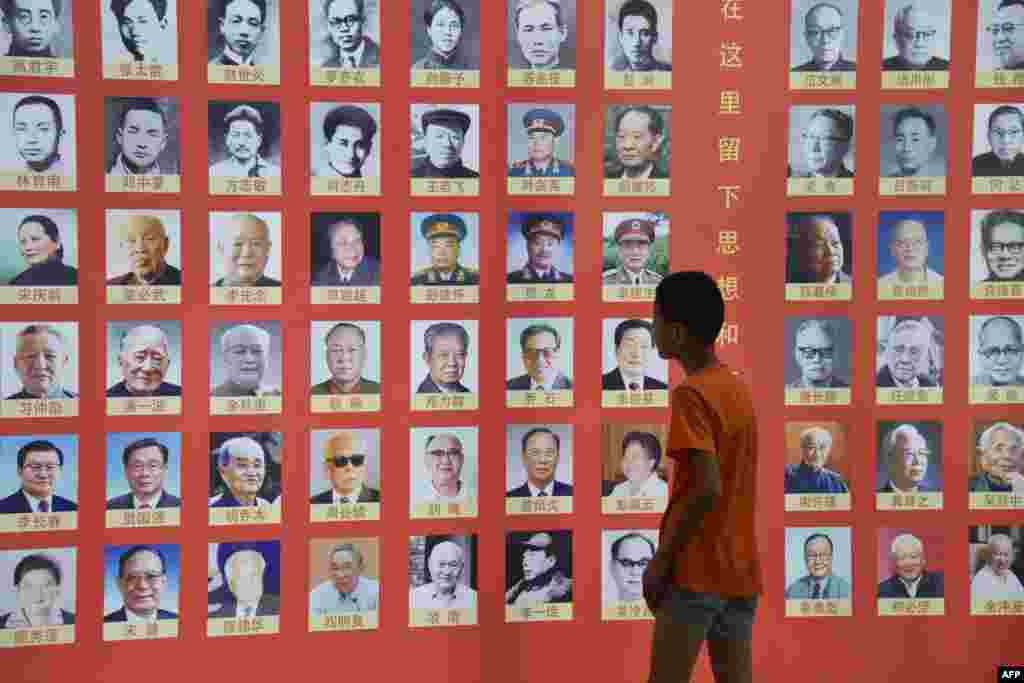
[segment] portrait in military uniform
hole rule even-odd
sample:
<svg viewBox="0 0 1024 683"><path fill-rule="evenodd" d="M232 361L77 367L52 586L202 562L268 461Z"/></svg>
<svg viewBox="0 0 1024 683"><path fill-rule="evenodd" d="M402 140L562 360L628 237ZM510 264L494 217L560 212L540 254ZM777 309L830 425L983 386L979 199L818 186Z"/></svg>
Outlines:
<svg viewBox="0 0 1024 683"><path fill-rule="evenodd" d="M209 216L210 228L210 269L211 287L280 287L282 272L281 256L282 246L281 214L276 212L247 213L211 212Z"/></svg>
<svg viewBox="0 0 1024 683"><path fill-rule="evenodd" d="M672 72L673 13L671 0L605 0L605 43L604 54L606 71L619 72Z"/></svg>
<svg viewBox="0 0 1024 683"><path fill-rule="evenodd" d="M1024 103L996 104L976 104L974 106L974 118L971 175L975 177L991 177L1024 176Z"/></svg>
<svg viewBox="0 0 1024 683"><path fill-rule="evenodd" d="M74 60L74 23L73 12L75 3L71 0L5 0L0 6L3 29L0 33L0 59L7 61L13 59ZM74 75L73 69L65 75Z"/></svg>
<svg viewBox="0 0 1024 683"><path fill-rule="evenodd" d="M223 101L210 101L208 111L208 150L209 176L214 177L257 178L281 177L281 149L279 137L280 103L263 101L246 103Z"/></svg>
<svg viewBox="0 0 1024 683"><path fill-rule="evenodd" d="M852 283L853 255L852 216L850 212L790 212L786 218L786 240L787 246L786 269L786 284L829 284Z"/></svg>
<svg viewBox="0 0 1024 683"><path fill-rule="evenodd" d="M671 107L667 105L632 104L610 106L605 111L603 174L604 179L653 180L670 179L671 147Z"/></svg>
<svg viewBox="0 0 1024 683"><path fill-rule="evenodd" d="M950 35L951 13L950 0L886 0L883 33L884 37L882 71L950 71Z"/></svg>
<svg viewBox="0 0 1024 683"><path fill-rule="evenodd" d="M535 318L509 318L506 322L506 391L555 392L573 390L574 362L574 334L572 318L539 317Z"/></svg>
<svg viewBox="0 0 1024 683"><path fill-rule="evenodd" d="M836 317L786 317L785 328L787 350L785 364L786 387L790 389L849 388L852 365L852 325L848 319Z"/></svg>
<svg viewBox="0 0 1024 683"><path fill-rule="evenodd" d="M51 175L73 178L76 174L77 131L74 96L63 94L39 94L19 92L0 94L0 126L9 126L6 138L0 145L0 173L28 176ZM7 189L32 189L15 187L13 181ZM62 179L61 188L67 189L66 181Z"/></svg>
<svg viewBox="0 0 1024 683"><path fill-rule="evenodd" d="M881 111L880 162L881 177L902 178L945 178L947 171L949 124L945 108L940 104L917 103L913 105L882 105Z"/></svg>
<svg viewBox="0 0 1024 683"><path fill-rule="evenodd" d="M177 80L178 64L178 0L112 0L101 4L102 51L105 76L119 78L153 78L139 75L137 69L144 68L147 75L151 66L162 66L159 80Z"/></svg>
<svg viewBox="0 0 1024 683"><path fill-rule="evenodd" d="M311 267L313 287L374 287L380 285L381 269L381 238L379 213L342 213L328 212L311 214Z"/></svg>
<svg viewBox="0 0 1024 683"><path fill-rule="evenodd" d="M310 324L309 353L310 363L310 396L342 396L346 394L380 394L381 361L380 348L380 321L374 320L343 321L323 320L313 320Z"/></svg>
<svg viewBox="0 0 1024 683"><path fill-rule="evenodd" d="M504 600L506 607L534 607L544 604L573 603L572 530L552 530L548 531L511 531L506 533L505 592Z"/></svg>
<svg viewBox="0 0 1024 683"><path fill-rule="evenodd" d="M575 106L571 104L553 104L541 106L522 103L509 103L508 108L508 178L537 177L574 177Z"/></svg>
<svg viewBox="0 0 1024 683"><path fill-rule="evenodd" d="M412 272L410 283L412 287L435 286L475 286L480 284L479 257L479 215L474 213L423 213L413 212L411 216Z"/></svg>
<svg viewBox="0 0 1024 683"><path fill-rule="evenodd" d="M833 0L827 3L816 0L793 0L790 29L790 70L794 72L850 72L856 70L858 38L858 0Z"/></svg>
<svg viewBox="0 0 1024 683"><path fill-rule="evenodd" d="M990 283L1024 284L1024 211L1011 209L998 210L971 210L970 260L970 281L977 286L983 286Z"/></svg>
<svg viewBox="0 0 1024 683"><path fill-rule="evenodd" d="M173 320L151 321L132 321L118 320L108 322L106 328L107 363L106 370L106 397L111 398L137 398L182 396L183 352L181 322Z"/></svg>
<svg viewBox="0 0 1024 683"><path fill-rule="evenodd" d="M380 0L308 0L310 32L310 65L326 69L379 69L381 57Z"/></svg>
<svg viewBox="0 0 1024 683"><path fill-rule="evenodd" d="M0 223L14 229L6 240L0 241L0 286L19 287L74 287L78 285L79 274L77 210L71 209L0 208ZM15 299L11 298L4 303L14 303Z"/></svg>
<svg viewBox="0 0 1024 683"><path fill-rule="evenodd" d="M413 71L427 70L475 71L480 69L481 34L480 0L413 0L409 3L411 12L410 23L411 29L410 33L412 66Z"/></svg>
<svg viewBox="0 0 1024 683"><path fill-rule="evenodd" d="M129 287L179 287L179 292L182 284L182 235L180 210L136 210L108 209L106 213L106 286Z"/></svg>
<svg viewBox="0 0 1024 683"><path fill-rule="evenodd" d="M645 286L656 286L670 270L669 255L669 240L670 224L669 217L666 213L604 212L603 217L602 260L602 285Z"/></svg>
<svg viewBox="0 0 1024 683"><path fill-rule="evenodd" d="M507 227L507 283L516 285L537 284L537 285L574 283L573 269L574 235L574 218L572 213L532 213L510 212Z"/></svg>
<svg viewBox="0 0 1024 683"><path fill-rule="evenodd" d="M664 391L668 389L668 361L660 357L654 344L652 320L640 318L607 318L602 320L602 391L618 391L639 392L659 390Z"/></svg>
<svg viewBox="0 0 1024 683"><path fill-rule="evenodd" d="M281 397L282 355L281 323L277 321L259 321L255 322L216 322L211 325L210 345L211 397Z"/></svg>
<svg viewBox="0 0 1024 683"><path fill-rule="evenodd" d="M0 393L8 400L54 400L75 399L79 398L79 369L83 362L79 353L79 328L77 322L0 322L0 354L4 359L2 373L0 377Z"/></svg>
<svg viewBox="0 0 1024 683"><path fill-rule="evenodd" d="M106 97L105 102L105 144L104 173L116 178L118 188L131 177L180 176L180 134L179 107L177 98L161 97Z"/></svg>
<svg viewBox="0 0 1024 683"><path fill-rule="evenodd" d="M77 434L27 434L0 437L0 451L4 464L0 469L0 516L6 515L73 512L78 511L80 455L79 438ZM12 524L5 529L8 531L22 531ZM22 530L26 532L37 530L30 527Z"/></svg>
<svg viewBox="0 0 1024 683"><path fill-rule="evenodd" d="M977 3L979 13L977 43L977 69L978 73L1011 72L1024 70L1024 12L1024 3L1019 0L981 0ZM991 87L1000 85L990 81L986 85ZM1004 74L1012 79L1015 73Z"/></svg>
<svg viewBox="0 0 1024 683"><path fill-rule="evenodd" d="M381 118L381 104L372 103L311 102L310 107L310 150L311 172L314 177L335 178L380 178L380 157L379 122ZM350 0L334 0L334 2L346 2Z"/></svg>
<svg viewBox="0 0 1024 683"><path fill-rule="evenodd" d="M507 0L508 34L506 39L507 63L509 69L526 70L576 70L576 0Z"/></svg>
<svg viewBox="0 0 1024 683"><path fill-rule="evenodd" d="M0 580L5 589L0 592L0 629L20 630L43 629L74 625L76 621L77 579L76 547L60 548L37 548L0 551ZM32 644L39 645L74 642L74 628L58 630L59 640L48 644L45 638Z"/></svg>
<svg viewBox="0 0 1024 683"><path fill-rule="evenodd" d="M208 505L209 509L248 507L260 508L267 510L273 507L279 511L282 503L283 481L283 436L281 432L211 432L209 436L209 498Z"/></svg>
<svg viewBox="0 0 1024 683"><path fill-rule="evenodd" d="M876 452L874 475L874 490L878 493L941 493L943 489L943 424L937 421L879 421L876 426L875 444Z"/></svg>
<svg viewBox="0 0 1024 683"><path fill-rule="evenodd" d="M280 63L279 0L207 0L207 30L208 62L210 66L235 67L257 67L276 66Z"/></svg>
<svg viewBox="0 0 1024 683"><path fill-rule="evenodd" d="M790 106L789 131L789 164L787 168L787 178L833 178L842 179L853 178L855 173L854 124L854 105L840 105L824 107L809 105Z"/></svg>
<svg viewBox="0 0 1024 683"><path fill-rule="evenodd" d="M410 322L410 387L413 397L422 394L476 394L479 387L479 321L473 320L449 321L433 321L415 320Z"/></svg>
<svg viewBox="0 0 1024 683"><path fill-rule="evenodd" d="M601 530L601 585L602 607L611 608L610 613L615 614L614 607L622 603L643 603L643 574L657 551L659 532L655 529ZM605 621L615 617L604 616Z"/></svg>
<svg viewBox="0 0 1024 683"><path fill-rule="evenodd" d="M470 179L479 178L480 143L479 105L451 105L411 104L412 126L411 159L410 178L439 178Z"/></svg>

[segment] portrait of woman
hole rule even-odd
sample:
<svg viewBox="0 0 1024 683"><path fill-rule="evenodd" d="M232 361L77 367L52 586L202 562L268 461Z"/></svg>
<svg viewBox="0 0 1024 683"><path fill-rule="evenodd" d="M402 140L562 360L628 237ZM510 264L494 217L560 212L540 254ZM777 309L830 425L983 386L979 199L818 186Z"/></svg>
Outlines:
<svg viewBox="0 0 1024 683"><path fill-rule="evenodd" d="M623 437L621 469L627 480L615 485L609 495L615 497L643 497L668 498L668 487L657 471L662 457L662 447L656 435L648 432L630 431Z"/></svg>
<svg viewBox="0 0 1024 683"><path fill-rule="evenodd" d="M72 286L77 285L78 274L76 269L63 263L64 249L58 226L51 218L41 215L29 215L22 219L17 229L18 251L28 267L12 279L9 285L22 287L39 286Z"/></svg>

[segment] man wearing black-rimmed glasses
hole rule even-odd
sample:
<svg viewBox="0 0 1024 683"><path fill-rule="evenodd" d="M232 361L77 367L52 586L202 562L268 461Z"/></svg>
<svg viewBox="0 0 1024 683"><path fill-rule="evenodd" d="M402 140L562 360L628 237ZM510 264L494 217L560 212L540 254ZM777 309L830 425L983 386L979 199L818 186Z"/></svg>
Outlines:
<svg viewBox="0 0 1024 683"><path fill-rule="evenodd" d="M1013 317L1005 316L995 316L985 320L981 325L978 335L976 351L982 372L971 379L971 385L996 387L1009 386L1024 386L1024 378L1021 374L1021 369L1024 364L1024 336L1020 322Z"/></svg>
<svg viewBox="0 0 1024 683"><path fill-rule="evenodd" d="M328 32L328 44L333 54L321 64L323 68L362 69L378 67L380 62L380 48L376 42L364 34L367 19L364 0L323 0L323 13Z"/></svg>
<svg viewBox="0 0 1024 683"><path fill-rule="evenodd" d="M835 343L837 332L832 322L815 319L809 319L802 322L796 329L794 355L796 365L800 370L800 377L788 384L788 388L812 389L827 388L849 388L848 382L834 375Z"/></svg>

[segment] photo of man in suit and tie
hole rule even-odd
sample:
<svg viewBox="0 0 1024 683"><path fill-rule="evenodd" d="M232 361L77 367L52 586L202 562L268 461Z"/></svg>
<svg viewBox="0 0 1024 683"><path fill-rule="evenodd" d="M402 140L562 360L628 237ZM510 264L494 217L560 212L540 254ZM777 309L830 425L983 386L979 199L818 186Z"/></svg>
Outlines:
<svg viewBox="0 0 1024 683"><path fill-rule="evenodd" d="M803 560L806 566L806 574L790 584L785 591L785 600L843 600L850 599L852 595L852 587L849 581L834 572L833 564L837 554L834 542L830 535L831 529L814 530L803 542ZM786 529L787 536L791 537L797 533L804 533L805 529ZM849 528L842 535L849 539ZM787 541L787 550L793 543Z"/></svg>
<svg viewBox="0 0 1024 683"><path fill-rule="evenodd" d="M165 480L168 474L170 459L170 450L166 444L154 436L146 436L130 442L124 447L121 457L125 479L128 483L130 492L106 500L106 510L141 510L161 508L180 508L181 499L165 490Z"/></svg>
<svg viewBox="0 0 1024 683"><path fill-rule="evenodd" d="M64 609L66 595L65 587L70 584L72 588L68 593L74 595L75 573L75 548L59 548L58 549L16 550L0 552L0 562L7 566L14 563L13 578L7 585L14 588L14 605L12 610L0 616L0 629L18 629L41 628L75 624L75 613ZM74 600L69 600L69 607L74 608Z"/></svg>
<svg viewBox="0 0 1024 683"><path fill-rule="evenodd" d="M331 504L379 503L381 499L380 491L367 485L368 461L371 456L368 440L357 430L345 430L336 432L323 441L322 450L323 476L330 484L331 488L311 497L310 503L314 505Z"/></svg>
<svg viewBox="0 0 1024 683"><path fill-rule="evenodd" d="M658 357L650 367L650 355L653 348L653 323L642 319L625 319L615 325L613 338L616 366L602 375L602 391L622 391L637 392L657 390L667 390L667 364ZM649 368L651 373L662 375L661 379L648 375ZM614 321L605 320L605 327ZM604 342L607 347L608 338L606 334Z"/></svg>
<svg viewBox="0 0 1024 683"><path fill-rule="evenodd" d="M505 498L549 497L571 497L573 493L573 485L557 480L556 476L561 458L562 438L550 427L538 426L527 431L521 438L520 458L526 480L523 484L507 491ZM567 456L568 474L571 482L571 459Z"/></svg>
<svg viewBox="0 0 1024 683"><path fill-rule="evenodd" d="M217 38L209 43L209 65L214 66L261 66L278 61L278 46L269 42L274 39L267 36L271 21L277 22L277 4L275 0L214 0L208 0L208 17L210 24L218 27Z"/></svg>
<svg viewBox="0 0 1024 683"><path fill-rule="evenodd" d="M313 287L361 287L380 286L381 261L373 254L378 253L380 214L314 213L311 217L313 235L312 246Z"/></svg>
<svg viewBox="0 0 1024 683"><path fill-rule="evenodd" d="M322 14L311 11L310 16L311 25L320 20L322 32L326 34L323 40L319 41L322 48L326 48L328 56L319 64L323 68L359 69L379 68L381 52L379 44L366 33L371 27L364 0L313 0L322 8Z"/></svg>
<svg viewBox="0 0 1024 683"><path fill-rule="evenodd" d="M548 392L573 389L572 379L560 368L562 352L562 335L556 327L545 322L534 322L525 327L520 334L518 342L521 352L521 363L527 372L507 380L506 389L512 391L539 391Z"/></svg>
<svg viewBox="0 0 1024 683"><path fill-rule="evenodd" d="M470 334L462 324L451 322L438 322L430 325L423 335L424 351L421 358L428 369L428 375L422 380L417 389L417 394L442 393L472 393L471 389L462 383L469 355Z"/></svg>
<svg viewBox="0 0 1024 683"><path fill-rule="evenodd" d="M889 547L888 554L893 574L878 584L877 598L882 599L927 599L944 598L944 576L942 571L931 571L926 568L928 564L924 544L918 537L910 533L902 533L894 537ZM880 537L890 531L886 529L879 529ZM885 552L885 548L880 539L879 552Z"/></svg>
<svg viewBox="0 0 1024 683"><path fill-rule="evenodd" d="M58 486L64 474L65 461L72 468L71 452L66 459L64 450L54 442L58 440L68 442L66 438L52 440L39 438L30 440L18 447L16 461L17 475L20 481L20 488L12 494L0 500L0 514L56 513L78 511L78 505L72 500L56 494ZM4 452L10 447L13 437L6 437ZM73 438L69 443L77 449L77 439Z"/></svg>
<svg viewBox="0 0 1024 683"><path fill-rule="evenodd" d="M214 544L217 564L212 570L209 588L209 619L236 618L251 618L267 616L277 616L280 612L280 597L275 591L279 590L280 576L280 543L276 541L254 542Z"/></svg>
<svg viewBox="0 0 1024 683"><path fill-rule="evenodd" d="M160 608L164 593L169 586L176 597L178 593L177 587L170 585L168 573L168 559L163 549L156 545L135 545L128 547L108 547L108 555L111 550L117 553L117 573L115 581L123 603L120 608L106 614L103 619L104 623L152 624L159 620L175 620L179 618L178 613Z"/></svg>

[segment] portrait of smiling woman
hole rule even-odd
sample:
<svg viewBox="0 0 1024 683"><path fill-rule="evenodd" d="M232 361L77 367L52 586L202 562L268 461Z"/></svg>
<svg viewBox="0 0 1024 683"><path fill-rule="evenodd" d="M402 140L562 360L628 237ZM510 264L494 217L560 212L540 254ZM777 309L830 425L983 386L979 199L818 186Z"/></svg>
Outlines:
<svg viewBox="0 0 1024 683"><path fill-rule="evenodd" d="M77 286L78 274L76 269L64 263L65 250L58 224L50 217L40 214L32 214L25 217L19 222L16 235L18 251L26 268L10 280L9 285L22 287L35 286Z"/></svg>

